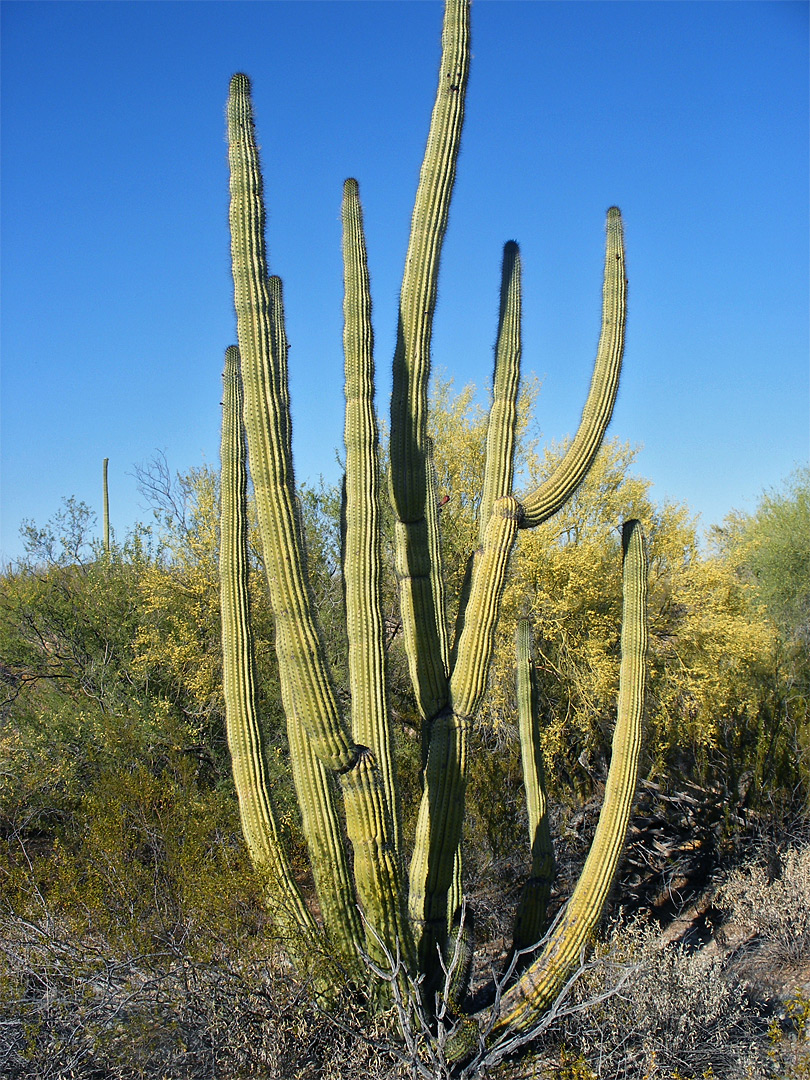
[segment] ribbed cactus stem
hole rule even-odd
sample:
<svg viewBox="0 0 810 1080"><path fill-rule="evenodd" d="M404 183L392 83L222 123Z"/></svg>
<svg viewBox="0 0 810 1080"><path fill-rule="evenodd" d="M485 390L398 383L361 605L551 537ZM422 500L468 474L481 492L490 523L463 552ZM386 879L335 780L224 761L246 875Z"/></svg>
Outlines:
<svg viewBox="0 0 810 1080"><path fill-rule="evenodd" d="M292 775L301 814L301 822L323 921L330 943L344 971L362 982L364 976L360 951L365 945L365 935L360 918L354 880L345 847L342 822L337 809L334 776L315 753L308 732L293 710L285 708ZM279 673L283 700L290 701L293 696L286 686L286 671L281 665Z"/></svg>
<svg viewBox="0 0 810 1080"><path fill-rule="evenodd" d="M248 588L247 479L242 411L242 393L238 348L229 346L225 359L221 458L221 510L220 573L224 691L227 735L244 836L253 862L265 873L274 914L298 961L308 963L323 948L318 929L298 889L271 802L256 700L255 663Z"/></svg>
<svg viewBox="0 0 810 1080"><path fill-rule="evenodd" d="M444 949L448 931L448 917L453 918L448 901L453 885L465 803L469 730L484 691L508 560L518 530L519 504L512 498L501 498L495 505L474 575L466 622L451 683L452 709L445 710L430 723L426 766L410 872L410 909L421 969L427 974L426 989L430 993L441 975L438 949Z"/></svg>
<svg viewBox="0 0 810 1080"><path fill-rule="evenodd" d="M554 874L554 856L548 814L540 725L538 697L532 653L531 628L528 619L521 619L518 624L516 639L517 665L517 701L523 778L526 800L531 861L531 871L522 891L515 922L512 953L531 948L539 941L543 933Z"/></svg>
<svg viewBox="0 0 810 1080"><path fill-rule="evenodd" d="M473 717L478 711L485 691L497 622L507 569L521 519L521 506L515 498L508 496L499 499L495 504L486 529L483 547L476 553L469 599L467 603L464 629L458 646L456 663L451 678L451 698L453 710L459 715Z"/></svg>
<svg viewBox="0 0 810 1080"><path fill-rule="evenodd" d="M460 145L469 62L469 0L446 0L438 87L414 207L401 291L391 402L390 487L396 518L397 567L403 635L418 706L425 719L431 719L447 702L446 665L448 652L443 607L439 586L438 548L427 515L433 477L427 430L427 390L430 371L430 346L440 260Z"/></svg>
<svg viewBox="0 0 810 1080"><path fill-rule="evenodd" d="M425 442L427 435L427 388L430 371L430 347L440 259L446 230L460 144L470 55L469 32L469 0L447 0L443 25L439 80L413 213L400 297L400 316L394 362L391 422L392 493L399 519L413 522L423 516L425 497Z"/></svg>
<svg viewBox="0 0 810 1080"><path fill-rule="evenodd" d="M287 667L287 691L293 695L295 713L306 726L316 753L330 768L347 769L356 761L358 752L344 728L333 691L305 577L295 497L292 460L289 452L290 430L289 401L285 363L280 363L278 322L268 275L264 233L265 212L248 77L240 73L232 77L228 107L229 156L231 171L230 224L235 303L245 398L245 422L265 563L276 622L279 662Z"/></svg>
<svg viewBox="0 0 810 1080"><path fill-rule="evenodd" d="M423 718L423 786L406 889L391 725L387 703L382 590L380 478L368 264L357 182L346 180L343 200L345 423L346 468L342 544L352 710L350 732L338 703L308 584L304 535L294 485L286 335L281 282L269 273L265 239L265 213L248 78L234 75L228 105L231 246L239 348L228 349L223 434L221 579L227 725L245 837L255 862L267 870L277 915L305 966L325 938L336 961L358 983L365 979L364 950L375 970L396 955L404 960L399 990L408 995L416 978L427 1015L421 1020L427 1038L444 1016L461 1022L440 1052L458 1062L488 1048L498 1055L550 1008L599 922L624 844L637 776L646 665L646 556L639 522L624 525L622 654L617 722L602 814L580 881L536 957L490 1011L461 1018L472 962L471 924L463 922L461 842L471 729L485 693L506 574L519 529L534 527L558 511L576 490L591 466L612 414L622 362L626 301L622 223L616 207L608 211L601 333L591 385L578 431L554 474L521 502L512 493L521 346L521 264L516 243L504 246L496 355L477 550L469 562L451 650L447 633L437 483L427 422L427 395L438 272L458 158L470 55L469 0L445 0L439 82L414 207L400 299L391 402L390 485L402 630L417 710ZM288 725L291 766L325 928L321 932L300 894L274 819L256 709L247 584L245 432L273 611L282 698ZM533 866L516 917L513 951L533 948L543 928L553 865L544 783L539 718L528 622L518 630L518 707ZM448 964L452 964L445 1004L436 1009ZM109 550L105 460L105 550ZM345 816L337 812L337 788L343 795Z"/></svg>
<svg viewBox="0 0 810 1080"><path fill-rule="evenodd" d="M582 873L572 895L545 943L540 955L515 986L504 995L493 1031L493 1039L506 1032L526 1031L551 1006L583 949L595 934L617 869L624 844L637 781L645 692L647 637L646 605L647 571L644 537L639 521L628 521L623 528L623 616L621 640L622 654L617 719L603 805L594 839Z"/></svg>
<svg viewBox="0 0 810 1080"><path fill-rule="evenodd" d="M423 992L428 1003L441 983L441 958L444 954L448 935L448 895L452 887L455 862L464 814L464 794L466 789L470 718L454 716L450 709L446 709L431 721L423 779L424 787L417 820L410 874L409 912L417 949L418 969L425 977Z"/></svg>
<svg viewBox="0 0 810 1080"><path fill-rule="evenodd" d="M492 400L488 421L484 480L479 517L479 542L483 545L486 528L495 503L498 499L511 494L514 471L514 455L521 354L521 265L518 245L511 241L504 246L500 298L500 308L493 381Z"/></svg>
<svg viewBox="0 0 810 1080"><path fill-rule="evenodd" d="M474 917L471 910L460 910L454 914L447 950L447 1002L453 1018L459 1017L470 985L474 960Z"/></svg>
<svg viewBox="0 0 810 1080"><path fill-rule="evenodd" d="M450 670L450 640L446 607L446 594L443 567L439 505L440 501L437 472L435 465L433 440L429 437L426 442L426 473L427 493L425 511L425 518L427 526L427 538L430 562L430 579L433 601L432 601L438 640L439 658L441 662L441 672L444 677L441 681L442 695L446 694L446 680ZM440 708L446 701L443 695Z"/></svg>
<svg viewBox="0 0 810 1080"><path fill-rule="evenodd" d="M289 392L288 363L289 343L287 337L283 293L283 284L279 276L271 275L268 279L268 287L270 302L270 316L271 354L274 359L275 370L277 374L275 382L279 403L278 407L279 441L282 459L292 462L292 431Z"/></svg>
<svg viewBox="0 0 810 1080"><path fill-rule="evenodd" d="M345 491L344 578L349 649L349 671L352 702L352 735L362 750L358 764L340 777L345 797L347 830L354 849L355 881L368 928L367 949L377 963L385 959L381 943L394 955L398 947L412 960L410 931L405 914L399 851L399 811L394 773L392 735L386 700L384 636L381 591L380 503L377 424L374 409L374 370L371 308L366 249L357 182L351 178L344 183L343 216L346 487Z"/></svg>
<svg viewBox="0 0 810 1080"><path fill-rule="evenodd" d="M440 712L447 704L449 693L444 657L444 635L437 629L442 613L437 608L437 595L430 525L426 516L414 523L394 522L395 549L395 571L398 584L400 616L403 636L417 707L422 717L428 721Z"/></svg>
<svg viewBox="0 0 810 1080"><path fill-rule="evenodd" d="M627 289L622 221L619 209L613 206L607 213L607 232L603 291L602 326L591 385L578 430L570 446L556 470L538 489L523 499L524 514L521 528L533 528L557 512L573 494L586 475L600 446L611 417L618 389L624 347Z"/></svg>
<svg viewBox="0 0 810 1080"><path fill-rule="evenodd" d="M380 537L380 482L377 423L374 408L374 362L368 263L357 181L352 179L345 181L343 204L345 411L346 483L344 553L344 574L352 715L352 732L355 742L371 748L377 760L388 805L392 812L391 834L397 851L399 847L399 822L391 729L386 696L386 671L381 590L382 564Z"/></svg>
<svg viewBox="0 0 810 1080"><path fill-rule="evenodd" d="M501 302L492 405L490 412L482 519L482 544L473 561L469 591L465 590L457 626L458 639L454 644L449 692L450 712L429 723L424 730L427 763L410 874L410 909L422 965L426 964L428 993L439 978L438 949L444 947L448 927L461 903L461 827L465 804L467 747L471 720L478 710L486 687L495 630L508 564L521 516L520 505L508 494L512 484L520 351L520 267L517 245L506 246L502 275ZM438 807L451 809L447 818L436 812Z"/></svg>

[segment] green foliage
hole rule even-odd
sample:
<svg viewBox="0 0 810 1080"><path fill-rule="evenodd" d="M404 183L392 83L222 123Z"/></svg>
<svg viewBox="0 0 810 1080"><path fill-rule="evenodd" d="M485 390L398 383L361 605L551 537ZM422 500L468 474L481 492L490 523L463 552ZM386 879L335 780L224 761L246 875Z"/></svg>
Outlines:
<svg viewBox="0 0 810 1080"><path fill-rule="evenodd" d="M786 644L810 645L810 468L796 470L780 490L765 492L754 515L732 515L715 537L738 568L740 575L754 586L754 601L773 623Z"/></svg>
<svg viewBox="0 0 810 1080"><path fill-rule="evenodd" d="M734 514L712 535L718 556L736 580L738 593L742 596L746 617L766 628L770 647L761 651L759 676L760 698L758 712L759 746L753 779L785 786L794 781L797 798L807 800L810 785L810 597L810 469L798 469L779 489L764 493L756 512L749 516Z"/></svg>
<svg viewBox="0 0 810 1080"><path fill-rule="evenodd" d="M23 529L29 558L7 571L0 600L0 654L3 658L2 676L8 702L21 697L20 707L32 699L48 698L57 688L75 701L92 700L106 710L140 684L134 669L134 645L141 613L135 595L138 578L149 562L148 534L139 529L124 546L104 556L90 548L85 533L90 517L88 509L68 499L63 510L41 530L28 522Z"/></svg>
<svg viewBox="0 0 810 1080"><path fill-rule="evenodd" d="M202 734L197 712L181 707L190 697L165 694L164 663L176 664L171 641L167 642L166 656L151 663L142 643L155 622L152 595L157 574L171 579L172 565L151 553L149 534L141 529L108 552L87 543L88 510L68 499L63 510L43 528L25 525L29 559L6 572L0 597L0 647L5 698L0 736L0 828L9 842L3 851L8 900L40 897L76 918L114 924L123 910L154 906L156 873L160 872L167 897L191 887L186 879L198 874L201 888L207 879L212 858L227 858L235 842L219 840L238 829L229 775L217 759L217 733L209 728ZM193 592L177 590L174 609L190 627L202 608ZM205 514L199 513L192 523L188 548L198 551L206 542ZM217 611L217 582L209 577L207 597L199 590L210 611ZM131 922L145 930L167 916L165 910ZM198 634L201 654L216 652L204 639L204 624ZM177 561L178 577L199 563Z"/></svg>

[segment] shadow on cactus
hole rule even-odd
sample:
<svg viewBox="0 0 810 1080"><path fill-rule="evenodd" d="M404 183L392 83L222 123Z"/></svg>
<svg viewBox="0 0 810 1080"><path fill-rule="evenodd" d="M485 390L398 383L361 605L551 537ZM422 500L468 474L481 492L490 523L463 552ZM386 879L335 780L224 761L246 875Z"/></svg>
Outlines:
<svg viewBox="0 0 810 1080"><path fill-rule="evenodd" d="M617 208L608 210L601 337L592 381L578 432L555 474L522 498L512 493L521 311L520 254L514 242L504 248L500 311L478 548L470 557L460 609L453 628L446 620L437 494L427 422L430 343L439 264L460 141L470 54L468 0L446 0L439 83L417 192L401 293L390 418L390 474L386 496L379 468L368 267L357 182L347 179L343 192L345 431L344 575L352 714L345 717L330 676L311 599L293 473L282 283L269 273L264 240L265 212L248 77L233 76L228 107L232 256L239 345L227 349L222 448L221 564L224 670L229 741L245 837L295 961L306 971L313 956L330 957L314 976L318 992L328 997L331 977L348 976L380 1007L397 1006L404 1028L416 1006L422 1031L412 1048L412 1063L425 1051L450 1075L496 1059L531 1036L553 1009L597 926L617 868L636 784L644 696L646 557L639 523L625 523L621 681L611 766L599 826L579 883L550 931L545 912L553 864L546 814L529 627L523 623L518 634L518 698L533 869L516 914L512 962L485 1006L467 1014L471 924L464 916L461 841L470 732L484 694L508 560L520 530L535 527L558 511L584 478L603 439L616 397L623 349L626 287L621 217ZM319 921L308 907L283 848L265 770L256 706L247 581L246 494L248 455L274 615L282 694L289 735L291 766L320 907ZM381 599L380 506L389 496L395 515L397 581L404 640L423 733L422 794L407 868L389 712Z"/></svg>

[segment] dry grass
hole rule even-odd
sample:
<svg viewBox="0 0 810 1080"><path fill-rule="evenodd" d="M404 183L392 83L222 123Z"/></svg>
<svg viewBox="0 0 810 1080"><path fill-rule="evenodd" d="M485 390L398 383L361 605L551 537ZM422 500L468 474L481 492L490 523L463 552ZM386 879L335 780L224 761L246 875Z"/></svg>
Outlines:
<svg viewBox="0 0 810 1080"><path fill-rule="evenodd" d="M278 949L227 942L203 964L182 950L116 959L105 942L82 940L50 919L27 920L8 913L0 930L0 1075L11 1080L134 1080L146 1076L163 1080L339 1080L360 1075L368 1080L389 1080L406 1075L391 1052L390 1018L374 1021L357 1001L345 994L331 1017L324 1015L293 976ZM659 931L641 921L613 930L574 990L569 1006L602 999L585 1010L560 1016L529 1052L481 1076L570 1080L755 1080L768 1077L797 1080L810 1076L810 848L790 850L781 857L781 876L773 878L766 865L753 864L730 875L714 901L724 920L708 947L694 951L662 943ZM625 979L615 994L603 996L621 978Z"/></svg>

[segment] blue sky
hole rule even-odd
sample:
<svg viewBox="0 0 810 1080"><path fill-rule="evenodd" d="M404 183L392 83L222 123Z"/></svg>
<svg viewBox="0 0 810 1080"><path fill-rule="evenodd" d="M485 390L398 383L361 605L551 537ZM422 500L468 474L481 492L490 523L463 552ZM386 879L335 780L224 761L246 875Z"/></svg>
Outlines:
<svg viewBox="0 0 810 1080"><path fill-rule="evenodd" d="M227 226L228 183L223 113L229 78L238 69L251 74L266 183L272 268L286 283L297 479L336 478L342 427L340 201L343 178L357 176L365 211L372 279L381 415L386 416L399 281L437 71L441 5L425 1L46 2L7 0L2 5L2 557L18 557L20 520L45 522L71 494L100 510L102 458L110 457L111 520L119 536L143 518L132 468L163 450L173 471L218 461L220 382L224 350L235 338ZM457 382L484 386L490 374L502 243L517 238L524 260L524 368L543 380L536 424L546 439L574 431L586 392L598 333L604 213L619 204L626 220L630 299L624 382L609 433L642 446L636 470L654 481L655 498L686 502L708 527L734 508L752 510L762 489L776 484L808 456L808 5L798 2L588 2L478 0L473 9L473 64L457 186L443 261L433 363Z"/></svg>

